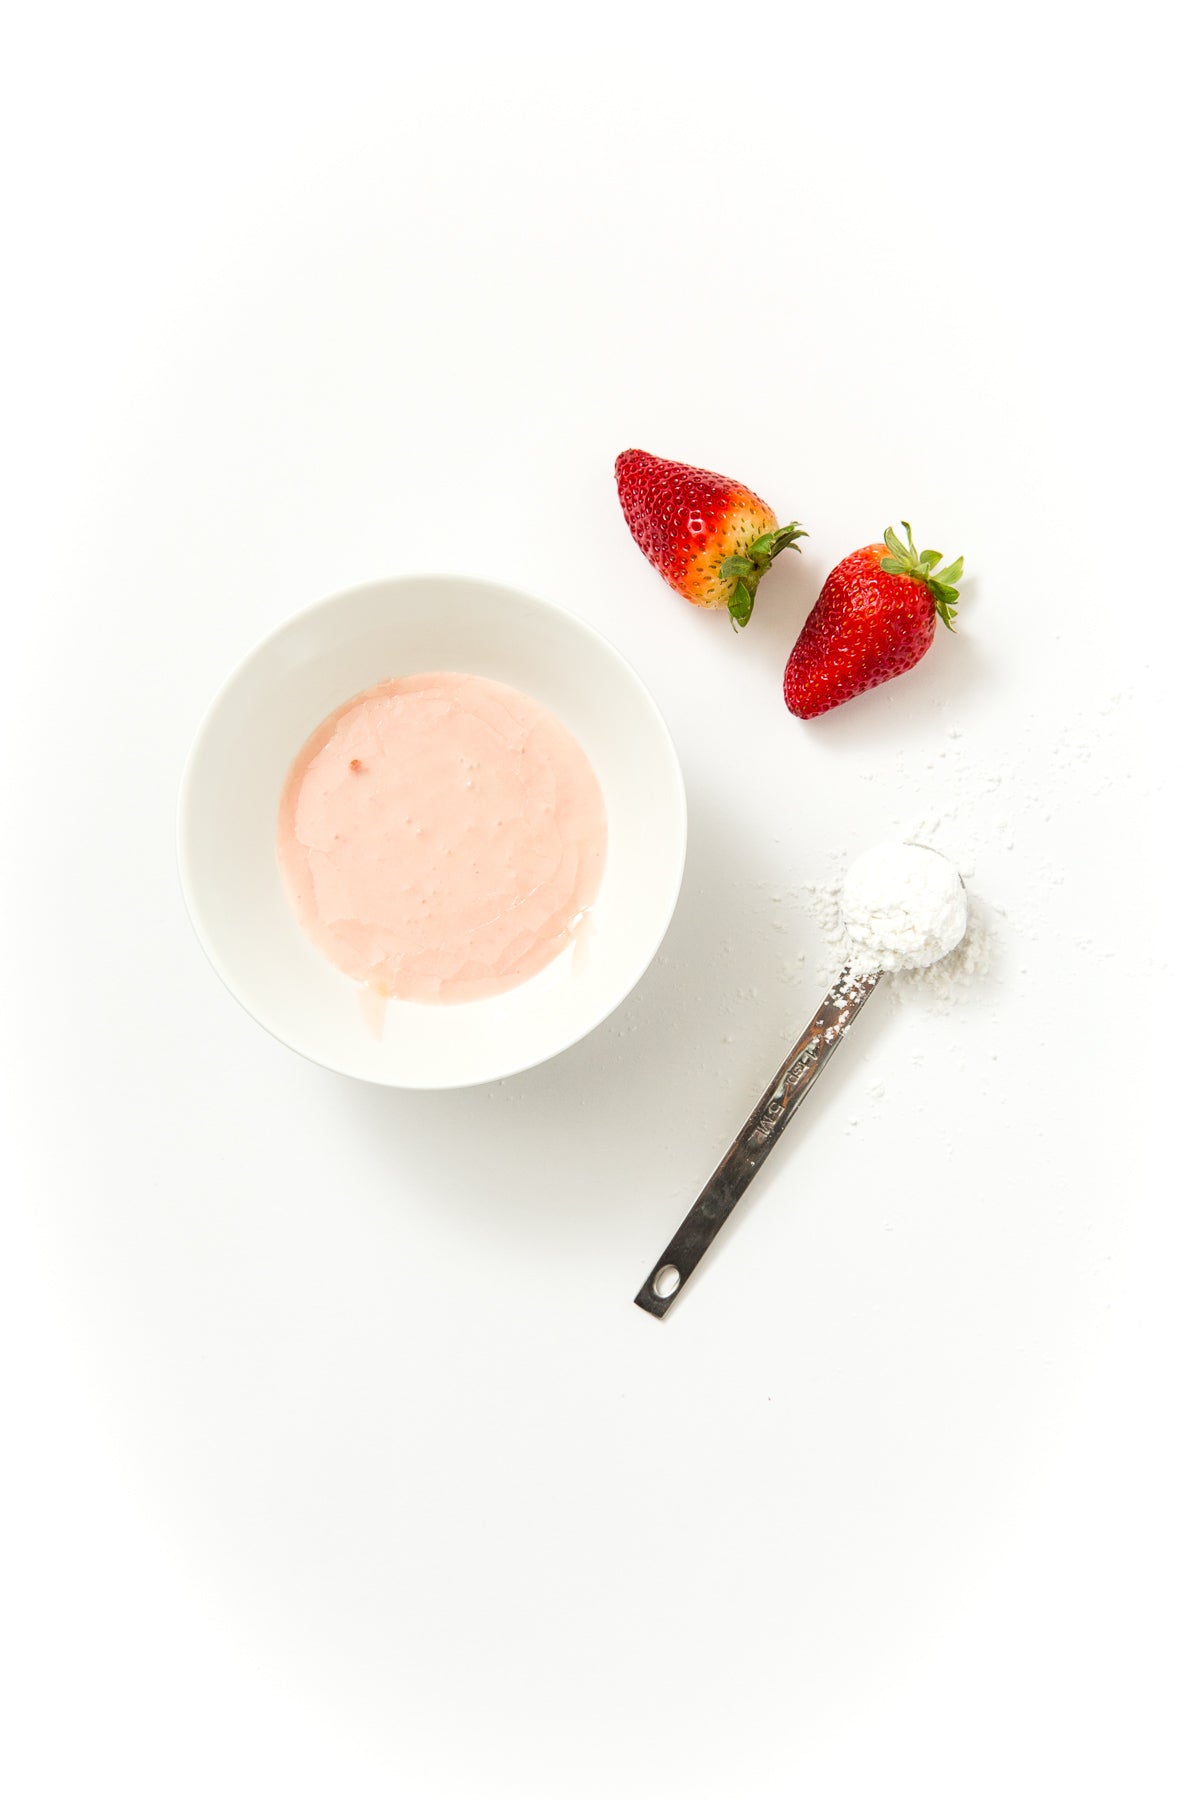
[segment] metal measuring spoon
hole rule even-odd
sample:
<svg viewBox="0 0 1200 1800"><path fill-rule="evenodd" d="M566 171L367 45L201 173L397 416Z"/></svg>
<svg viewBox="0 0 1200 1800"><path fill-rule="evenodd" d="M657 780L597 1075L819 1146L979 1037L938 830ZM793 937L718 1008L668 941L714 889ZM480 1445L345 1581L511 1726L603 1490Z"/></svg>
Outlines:
<svg viewBox="0 0 1200 1800"><path fill-rule="evenodd" d="M882 970L859 975L847 964L704 1188L635 1298L635 1304L657 1317L665 1316L733 1210L881 978Z"/></svg>
<svg viewBox="0 0 1200 1800"><path fill-rule="evenodd" d="M882 976L877 972L856 976L848 965L841 973L701 1193L635 1298L636 1304L657 1317L664 1317L775 1144Z"/></svg>

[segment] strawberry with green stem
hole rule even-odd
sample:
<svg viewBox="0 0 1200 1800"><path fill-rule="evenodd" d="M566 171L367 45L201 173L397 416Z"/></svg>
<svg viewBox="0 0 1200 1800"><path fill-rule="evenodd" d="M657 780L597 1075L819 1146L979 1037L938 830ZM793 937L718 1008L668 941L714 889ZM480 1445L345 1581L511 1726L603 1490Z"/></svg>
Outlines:
<svg viewBox="0 0 1200 1800"><path fill-rule="evenodd" d="M745 625L751 615L759 581L777 555L808 533L796 522L780 528L775 512L745 485L716 473L630 448L615 461L618 495L625 519L641 551L669 584L695 606L726 608L736 629Z"/></svg>
<svg viewBox="0 0 1200 1800"><path fill-rule="evenodd" d="M909 524L902 521L907 544L889 527L882 543L871 544L843 559L829 575L788 660L784 682L785 701L793 714L810 719L912 668L925 655L933 640L938 618L953 631L963 558L941 568L941 551L917 551Z"/></svg>

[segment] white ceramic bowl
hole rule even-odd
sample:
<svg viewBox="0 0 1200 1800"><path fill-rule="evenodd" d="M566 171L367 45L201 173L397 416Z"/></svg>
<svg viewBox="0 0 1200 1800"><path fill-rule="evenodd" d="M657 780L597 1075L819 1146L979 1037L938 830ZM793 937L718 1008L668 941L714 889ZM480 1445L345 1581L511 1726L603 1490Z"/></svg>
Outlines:
<svg viewBox="0 0 1200 1800"><path fill-rule="evenodd" d="M178 822L179 865L186 903L201 943L221 978L250 1014L282 1042L330 1069L382 1084L415 1089L463 1087L520 1072L568 1048L605 1019L638 982L663 939L677 901L686 850L686 801L678 760L662 717L639 677L603 637L557 606L491 583L445 574L386 580L340 593L295 616L252 651L221 690L200 727L183 779ZM304 936L286 901L275 855L276 812L287 770L309 733L340 703L384 678L435 670L465 671L509 683L552 710L576 735L591 760L605 796L610 831L605 871L579 955L571 948L529 982L489 1000L439 1006L392 1001L372 1021L357 985L329 964Z"/></svg>

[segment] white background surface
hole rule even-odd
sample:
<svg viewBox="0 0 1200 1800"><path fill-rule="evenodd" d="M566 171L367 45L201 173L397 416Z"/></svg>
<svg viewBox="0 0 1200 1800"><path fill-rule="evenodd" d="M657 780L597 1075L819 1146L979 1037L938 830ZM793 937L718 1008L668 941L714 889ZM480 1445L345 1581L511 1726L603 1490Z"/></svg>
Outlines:
<svg viewBox="0 0 1200 1800"><path fill-rule="evenodd" d="M1184 458L1182 53L1155 7L1085 23L1067 6L758 14L649 5L570 10L226 7L42 8L6 56L7 294L4 789L6 1216L4 1323L5 1787L16 1795L406 1795L487 1799L1193 1793L1195 1227L1190 1160L1170 1174L1172 939L1191 915L1185 889L1159 905L1160 843L1179 883L1186 850L1167 812L1164 667L1191 656ZM609 634L653 687L679 744L693 812L690 869L665 955L624 1010L580 1048L530 1076L466 1095L394 1096L331 1077L279 1049L226 996L188 932L173 873L174 793L193 725L245 647L300 605L356 580L441 564L557 597ZM670 1324L644 1318L630 1296L821 990L824 953L801 887L848 850L937 815L997 927L993 972L953 1014L877 1001ZM968 565L961 628L903 682L806 727L778 696L784 656L828 567L901 515ZM610 462L630 442L738 474L813 536L768 582L744 639L678 603L638 558L618 518Z"/></svg>

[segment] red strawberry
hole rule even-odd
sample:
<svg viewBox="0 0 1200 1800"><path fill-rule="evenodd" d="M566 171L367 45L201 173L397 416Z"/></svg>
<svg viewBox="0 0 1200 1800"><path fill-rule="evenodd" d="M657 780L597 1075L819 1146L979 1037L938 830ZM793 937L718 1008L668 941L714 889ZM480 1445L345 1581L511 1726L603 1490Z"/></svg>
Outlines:
<svg viewBox="0 0 1200 1800"><path fill-rule="evenodd" d="M671 587L692 603L704 607L726 606L735 627L744 626L752 612L758 581L777 554L807 534L796 522L780 529L775 512L745 486L713 472L657 457L641 450L628 449L615 460L618 493L625 519L640 549Z"/></svg>
<svg viewBox="0 0 1200 1800"><path fill-rule="evenodd" d="M902 520L908 546L889 528L884 540L846 556L830 573L791 653L784 677L784 698L791 713L810 719L914 667L932 644L938 616L953 631L963 558L940 570L941 551L916 552L910 526Z"/></svg>

